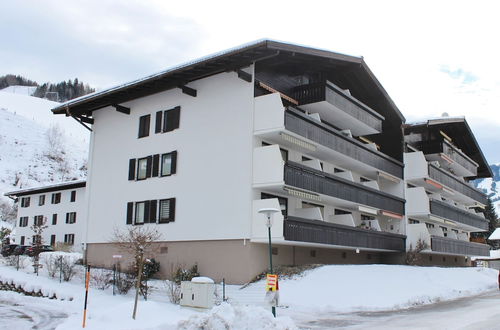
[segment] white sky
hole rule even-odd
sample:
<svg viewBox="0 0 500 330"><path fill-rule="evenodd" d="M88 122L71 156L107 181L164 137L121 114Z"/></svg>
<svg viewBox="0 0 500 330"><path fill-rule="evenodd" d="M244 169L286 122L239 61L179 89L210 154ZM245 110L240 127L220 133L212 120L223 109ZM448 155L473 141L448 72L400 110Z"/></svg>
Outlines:
<svg viewBox="0 0 500 330"><path fill-rule="evenodd" d="M100 88L128 81L210 53L262 38L271 38L363 57L408 120L412 121L439 116L445 111L453 116L465 115L490 163L500 163L500 153L496 146L500 141L500 115L496 114L500 106L500 67L497 61L500 57L500 2L490 1L313 1L232 1L90 0L77 2L49 0L41 1L4 1L0 5L0 23L2 46L0 50L0 74L16 73L38 81L58 81L76 77Z"/></svg>

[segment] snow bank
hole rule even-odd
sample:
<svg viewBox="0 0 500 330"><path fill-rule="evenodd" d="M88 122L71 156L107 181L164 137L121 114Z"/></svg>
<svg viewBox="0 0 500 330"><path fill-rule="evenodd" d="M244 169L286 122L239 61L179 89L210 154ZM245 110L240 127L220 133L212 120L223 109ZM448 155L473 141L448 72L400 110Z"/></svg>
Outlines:
<svg viewBox="0 0 500 330"><path fill-rule="evenodd" d="M280 281L280 304L301 310L339 311L343 312L391 310L399 309L479 294L486 291L498 288L498 271L485 268L456 268L422 267L395 265L328 265L309 271L299 278ZM265 283L261 282L257 284L263 287Z"/></svg>
<svg viewBox="0 0 500 330"><path fill-rule="evenodd" d="M187 330L192 330L205 329L209 330L226 329L259 329L263 330L270 329L284 330L289 329L297 329L293 321L288 317L280 317L274 318L270 311L261 307L251 306L232 306L226 303L224 303L219 306L216 306L207 313L192 316L188 320L179 322L178 329Z"/></svg>
<svg viewBox="0 0 500 330"><path fill-rule="evenodd" d="M79 260L83 258L83 255L80 253L71 253L59 251L55 251L53 252L43 252L39 254L40 262L40 263L44 265L48 262L53 262L60 257L62 257L66 262L74 264L75 263Z"/></svg>
<svg viewBox="0 0 500 330"><path fill-rule="evenodd" d="M36 276L19 271L6 267L1 267L0 276L0 282L22 288L25 292L41 292L46 297L53 297L54 295L60 300L73 300L76 293L75 286L68 283L60 283L42 276Z"/></svg>

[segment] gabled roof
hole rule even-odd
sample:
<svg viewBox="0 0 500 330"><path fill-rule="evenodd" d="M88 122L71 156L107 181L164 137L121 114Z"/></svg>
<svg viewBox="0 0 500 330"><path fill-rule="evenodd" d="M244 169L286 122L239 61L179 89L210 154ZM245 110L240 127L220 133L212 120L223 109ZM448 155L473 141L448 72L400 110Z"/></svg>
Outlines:
<svg viewBox="0 0 500 330"><path fill-rule="evenodd" d="M479 165L478 169L477 178L493 177L493 174L483 153L469 125L464 117L444 117L427 120L426 122L416 123L405 125L405 134L413 132L420 132L424 129L433 129L442 131L451 138L454 144Z"/></svg>
<svg viewBox="0 0 500 330"><path fill-rule="evenodd" d="M312 48L294 44L265 39L246 44L192 61L128 83L90 94L71 100L52 109L53 113L71 115L78 117L83 115L90 116L93 111L111 105L118 104L173 88L184 86L192 81L220 73L240 69L253 63L284 54L298 54L307 56L326 63L350 64L356 69L360 79L369 82L370 86L376 86L386 103L397 115L404 122L404 117L368 67L362 57L351 56L320 49Z"/></svg>
<svg viewBox="0 0 500 330"><path fill-rule="evenodd" d="M16 197L29 195L50 192L57 191L74 189L84 187L86 186L86 180L74 180L76 181L71 181L50 185L42 186L31 188L23 189L5 193L4 195L8 197Z"/></svg>

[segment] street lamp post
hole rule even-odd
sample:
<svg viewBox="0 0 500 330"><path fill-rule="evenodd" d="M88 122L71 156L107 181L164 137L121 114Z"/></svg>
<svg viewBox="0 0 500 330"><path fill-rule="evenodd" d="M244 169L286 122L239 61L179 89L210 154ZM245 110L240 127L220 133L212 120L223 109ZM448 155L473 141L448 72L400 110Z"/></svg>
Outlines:
<svg viewBox="0 0 500 330"><path fill-rule="evenodd" d="M258 213L263 214L267 217L266 225L268 229L268 236L269 258L269 270L270 274L273 274L272 255L271 231L272 223L272 217L274 213L280 212L280 210L276 208L263 208L258 210ZM276 316L276 310L275 306L272 306L272 312L274 316L275 318Z"/></svg>

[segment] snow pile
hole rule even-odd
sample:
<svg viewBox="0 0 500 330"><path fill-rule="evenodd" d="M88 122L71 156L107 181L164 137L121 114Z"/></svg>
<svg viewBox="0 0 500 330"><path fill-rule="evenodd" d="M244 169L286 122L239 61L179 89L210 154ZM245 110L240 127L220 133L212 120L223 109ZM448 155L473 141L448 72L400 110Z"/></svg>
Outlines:
<svg viewBox="0 0 500 330"><path fill-rule="evenodd" d="M26 86L16 85L12 85L7 87L0 90L1 92L5 92L9 93L16 94L31 96L36 92L37 86Z"/></svg>
<svg viewBox="0 0 500 330"><path fill-rule="evenodd" d="M50 297L56 296L60 300L73 300L77 293L74 286L68 283L60 283L41 276L37 277L31 274L27 274L21 271L5 267L2 267L0 274L0 282L22 288L25 292L41 292L43 296Z"/></svg>
<svg viewBox="0 0 500 330"><path fill-rule="evenodd" d="M178 328L184 330L192 330L205 329L209 330L226 329L259 329L263 330L270 329L284 330L291 329L297 329L293 321L288 317L280 317L274 318L269 309L265 309L261 307L251 306L234 306L224 303L219 306L214 307L207 313L191 316L188 320L179 322Z"/></svg>
<svg viewBox="0 0 500 330"><path fill-rule="evenodd" d="M393 310L405 308L473 295L498 288L498 271L485 268L450 268L389 265L329 265L308 271L300 278L284 280L280 281L280 304L299 310L320 310L325 312L338 311L343 312ZM261 286L264 291L264 281L254 284Z"/></svg>

